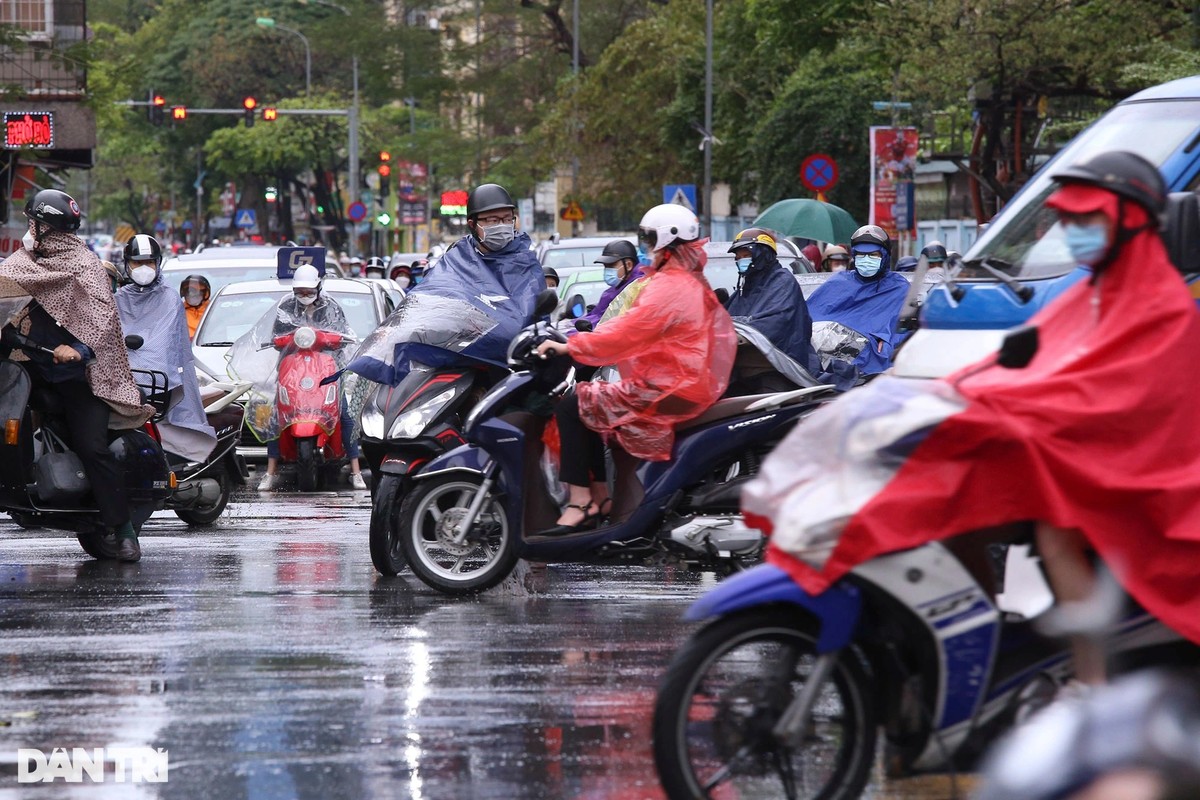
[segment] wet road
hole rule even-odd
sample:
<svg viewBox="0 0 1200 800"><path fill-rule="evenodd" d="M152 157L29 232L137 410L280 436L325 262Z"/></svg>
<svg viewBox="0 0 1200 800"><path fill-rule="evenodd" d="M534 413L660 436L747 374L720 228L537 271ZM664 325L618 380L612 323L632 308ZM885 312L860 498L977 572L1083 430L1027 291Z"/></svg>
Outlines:
<svg viewBox="0 0 1200 800"><path fill-rule="evenodd" d="M146 797L235 800L290 798L660 798L649 746L649 722L658 678L687 630L678 623L682 611L713 579L670 568L543 567L478 599L451 602L409 576L385 579L373 571L367 549L369 502L366 494L240 496L214 529L189 529L171 514L157 514L143 530L143 562L133 565L90 561L66 533L22 530L3 517L0 536L0 799L21 797ZM18 785L17 748L94 748L120 745L159 747L170 753L167 783L116 783L111 769L102 784ZM948 780L920 779L886 786L873 782L869 798L950 798Z"/></svg>

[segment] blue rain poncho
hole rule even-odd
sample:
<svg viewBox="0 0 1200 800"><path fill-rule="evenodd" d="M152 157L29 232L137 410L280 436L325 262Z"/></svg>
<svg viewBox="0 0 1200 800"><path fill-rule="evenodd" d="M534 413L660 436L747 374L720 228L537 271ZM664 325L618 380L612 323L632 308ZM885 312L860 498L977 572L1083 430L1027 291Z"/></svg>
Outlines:
<svg viewBox="0 0 1200 800"><path fill-rule="evenodd" d="M793 274L782 267L774 253L765 245L754 245L752 264L739 283L738 287L725 304L726 309L735 322L741 322L758 330L776 347L800 364L806 367L811 365L812 350L810 342L812 333L812 319L801 289Z"/></svg>
<svg viewBox="0 0 1200 800"><path fill-rule="evenodd" d="M533 314L537 295L546 288L544 276L528 235L522 232L505 248L492 254L477 251L474 238L468 234L450 247L422 283L412 288L394 312L362 343L347 369L377 383L396 385L408 374L410 361L435 366L476 362L502 366L508 345Z"/></svg>
<svg viewBox="0 0 1200 800"><path fill-rule="evenodd" d="M884 371L890 366L894 349L901 336L897 329L899 315L911 285L907 279L889 270L876 280L863 280L853 268L835 274L808 298L808 308L813 321L813 345L821 358L822 368L829 369L830 358L842 358L852 363L861 375L870 375ZM838 340L840 350L835 350L827 342ZM848 336L845 328L859 336Z"/></svg>

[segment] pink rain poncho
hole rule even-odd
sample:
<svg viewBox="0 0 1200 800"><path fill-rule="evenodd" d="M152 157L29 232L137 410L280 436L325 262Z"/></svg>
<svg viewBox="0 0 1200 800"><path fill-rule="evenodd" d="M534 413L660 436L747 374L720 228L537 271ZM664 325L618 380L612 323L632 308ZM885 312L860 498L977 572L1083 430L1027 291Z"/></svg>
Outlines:
<svg viewBox="0 0 1200 800"><path fill-rule="evenodd" d="M569 354L578 362L594 366L617 365L621 380L612 383L586 382L578 385L580 416L585 425L603 435L613 436L623 449L640 459L660 461L670 459L676 425L700 415L719 399L727 388L738 342L731 320L701 273L706 260L701 240L664 252L654 267L649 267L644 289L630 308L620 316L602 324L596 331L573 336L569 342Z"/></svg>

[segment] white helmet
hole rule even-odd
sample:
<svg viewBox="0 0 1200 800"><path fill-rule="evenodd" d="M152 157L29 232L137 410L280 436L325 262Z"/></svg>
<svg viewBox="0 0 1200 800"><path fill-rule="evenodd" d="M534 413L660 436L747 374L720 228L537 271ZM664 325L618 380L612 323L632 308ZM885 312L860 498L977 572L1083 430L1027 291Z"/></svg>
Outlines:
<svg viewBox="0 0 1200 800"><path fill-rule="evenodd" d="M674 204L662 204L652 208L644 215L639 225L638 238L640 243L644 243L648 250L652 252L664 249L678 242L689 242L698 239L700 235L699 221L694 213L682 205Z"/></svg>
<svg viewBox="0 0 1200 800"><path fill-rule="evenodd" d="M321 285L321 279L317 268L311 264L303 264L295 269L292 280L292 289L301 288L319 289Z"/></svg>

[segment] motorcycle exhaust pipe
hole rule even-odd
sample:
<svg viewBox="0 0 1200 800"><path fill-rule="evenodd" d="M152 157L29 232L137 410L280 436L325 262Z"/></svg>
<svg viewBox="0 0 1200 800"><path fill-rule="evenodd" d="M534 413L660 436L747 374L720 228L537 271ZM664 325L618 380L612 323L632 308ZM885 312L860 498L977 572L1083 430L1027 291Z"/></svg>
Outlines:
<svg viewBox="0 0 1200 800"><path fill-rule="evenodd" d="M221 486L219 481L211 478L199 478L180 483L173 494L173 505L186 507L194 505L211 505L217 502L221 495Z"/></svg>

